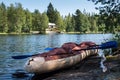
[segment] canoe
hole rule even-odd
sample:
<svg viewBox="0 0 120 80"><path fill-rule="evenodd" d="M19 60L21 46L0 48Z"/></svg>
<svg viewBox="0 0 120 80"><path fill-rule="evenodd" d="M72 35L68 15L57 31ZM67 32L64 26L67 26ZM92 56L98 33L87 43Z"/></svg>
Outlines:
<svg viewBox="0 0 120 80"><path fill-rule="evenodd" d="M25 64L25 66L24 66L26 71L30 73L39 74L47 73L50 72L65 68L67 68L73 66L78 63L82 60L91 55L96 55L98 52L98 50L96 49L92 50L87 50L83 51L79 54L73 55L68 57L52 60L48 60L46 61L44 57L38 56L34 57L30 57Z"/></svg>

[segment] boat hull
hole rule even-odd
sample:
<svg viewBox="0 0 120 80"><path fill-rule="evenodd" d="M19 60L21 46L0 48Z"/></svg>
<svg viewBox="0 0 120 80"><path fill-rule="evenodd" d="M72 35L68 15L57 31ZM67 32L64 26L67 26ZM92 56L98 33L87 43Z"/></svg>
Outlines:
<svg viewBox="0 0 120 80"><path fill-rule="evenodd" d="M36 57L32 57L27 61L25 65L25 69L26 71L31 73L40 74L50 72L61 69L69 67L74 65L78 63L85 58L91 55L94 55L98 53L98 50L86 50L81 53L73 56L72 56L64 58L53 60L46 61L44 58L45 57L39 57L41 56Z"/></svg>

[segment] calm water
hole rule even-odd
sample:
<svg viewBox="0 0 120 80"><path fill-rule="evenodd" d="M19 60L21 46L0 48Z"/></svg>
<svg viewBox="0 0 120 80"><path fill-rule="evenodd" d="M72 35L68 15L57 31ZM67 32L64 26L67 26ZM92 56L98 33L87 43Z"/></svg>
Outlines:
<svg viewBox="0 0 120 80"><path fill-rule="evenodd" d="M98 43L96 44L101 44L101 42L103 42L107 39L108 39L112 38L112 34L58 34L54 35L50 34L48 35L0 35L0 80L31 80L31 79L33 75L34 74L30 74L24 71L24 63L25 63L27 59L17 60L11 58L11 56L17 55L34 54L39 52L40 53L45 52L45 50L44 49L48 47L60 47L63 43L68 42L74 42L79 43L83 41L92 41Z"/></svg>

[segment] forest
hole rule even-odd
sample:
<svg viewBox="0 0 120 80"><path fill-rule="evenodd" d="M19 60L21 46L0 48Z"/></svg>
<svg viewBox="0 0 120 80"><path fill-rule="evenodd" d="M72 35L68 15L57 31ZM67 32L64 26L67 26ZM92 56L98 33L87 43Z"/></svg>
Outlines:
<svg viewBox="0 0 120 80"><path fill-rule="evenodd" d="M32 31L38 31L41 33L45 33L45 29L48 27L48 23L55 23L57 28L60 32L71 32L88 33L115 33L120 32L120 10L116 9L115 5L115 1L113 5L113 2L103 3L101 4L105 6L103 7L96 8L101 12L98 14L92 13L88 13L86 10L82 11L81 11L78 9L76 10L74 14L67 13L69 14L65 16L64 16L60 14L60 12L51 4L53 3L49 3L47 7L47 11L46 11L42 13L37 9L34 10L34 12L30 12L29 9L25 9L23 8L21 3L17 3L13 4L12 3L8 6L6 6L3 2L1 3L0 4L0 33L29 33ZM88 2L89 4L89 1L93 1L96 5L98 3L97 0L89 0ZM110 7L115 7L115 9L113 8ZM106 6L107 3L107 8ZM116 0L112 0L114 1Z"/></svg>

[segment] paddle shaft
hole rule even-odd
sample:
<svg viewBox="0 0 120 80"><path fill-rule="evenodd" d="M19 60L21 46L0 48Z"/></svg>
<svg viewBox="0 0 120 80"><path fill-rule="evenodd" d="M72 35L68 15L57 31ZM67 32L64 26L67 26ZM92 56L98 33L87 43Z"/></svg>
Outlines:
<svg viewBox="0 0 120 80"><path fill-rule="evenodd" d="M37 55L38 54L33 54L35 55L24 55L12 56L13 59L24 59L30 57Z"/></svg>
<svg viewBox="0 0 120 80"><path fill-rule="evenodd" d="M81 49L75 50L72 51L76 51L87 50L96 49L100 49L97 47L90 47Z"/></svg>
<svg viewBox="0 0 120 80"><path fill-rule="evenodd" d="M102 49L115 48L117 47L117 42L115 41L111 41L104 43L100 45L98 45L92 46L88 48L80 49L78 51L82 50L86 50L97 49ZM37 55L38 54L33 54L35 55L22 55L16 56L12 56L13 59L22 59L30 57ZM53 49L54 49L54 48L53 47Z"/></svg>

